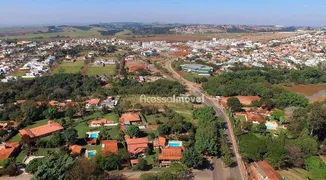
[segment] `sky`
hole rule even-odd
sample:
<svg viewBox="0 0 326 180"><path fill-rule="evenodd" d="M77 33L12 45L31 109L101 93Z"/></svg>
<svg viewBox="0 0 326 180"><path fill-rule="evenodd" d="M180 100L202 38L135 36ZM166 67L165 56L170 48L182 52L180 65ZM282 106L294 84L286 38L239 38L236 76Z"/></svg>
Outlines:
<svg viewBox="0 0 326 180"><path fill-rule="evenodd" d="M167 23L212 24L231 24L254 25L267 25L322 26L326 26L326 0L223 0L225 1L217 0L0 0L0 26L27 26L50 25L60 25L102 23L115 22L140 22L149 23L154 22Z"/></svg>

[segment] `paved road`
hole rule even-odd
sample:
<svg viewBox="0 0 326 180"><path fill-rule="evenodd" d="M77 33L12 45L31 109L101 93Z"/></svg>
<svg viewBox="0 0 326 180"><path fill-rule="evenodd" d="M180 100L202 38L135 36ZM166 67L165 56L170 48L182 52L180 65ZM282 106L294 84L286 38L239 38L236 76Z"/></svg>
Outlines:
<svg viewBox="0 0 326 180"><path fill-rule="evenodd" d="M241 157L238 151L238 147L235 136L234 134L232 125L229 118L225 113L220 105L216 102L214 102L214 98L212 98L202 92L200 88L194 83L188 81L182 77L175 71L174 70L171 65L173 60L171 60L166 62L165 66L173 75L178 81L182 83L188 87L191 93L197 96L204 97L204 103L213 107L216 112L220 117L224 119L227 124L227 127L226 131L228 139L231 141L233 150L234 150L236 164L235 166L230 168L230 172L229 176L222 171L221 163L217 163L217 160L214 161L214 166L216 166L215 172L213 174L213 180L224 180L229 177L231 177L236 180L245 180L245 173L244 175L245 170L241 162ZM242 170L239 169L241 168Z"/></svg>

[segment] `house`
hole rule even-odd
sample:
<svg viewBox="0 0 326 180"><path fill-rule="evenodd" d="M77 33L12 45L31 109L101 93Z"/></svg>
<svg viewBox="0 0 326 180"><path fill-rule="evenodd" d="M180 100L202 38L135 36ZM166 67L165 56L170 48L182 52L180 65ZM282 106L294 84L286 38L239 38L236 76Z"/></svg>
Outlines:
<svg viewBox="0 0 326 180"><path fill-rule="evenodd" d="M113 120L109 120L104 118L101 119L92 121L89 126L92 127L99 127L103 125L104 126L110 126L117 125Z"/></svg>
<svg viewBox="0 0 326 180"><path fill-rule="evenodd" d="M147 137L141 138L135 138L133 139L126 137L125 138L127 145L128 152L133 155L140 154L144 153L145 150L148 146L148 139Z"/></svg>
<svg viewBox="0 0 326 180"><path fill-rule="evenodd" d="M76 155L77 156L81 155L82 150L82 146L77 145L73 145L69 147L69 150L72 155Z"/></svg>
<svg viewBox="0 0 326 180"><path fill-rule="evenodd" d="M101 99L97 98L93 99L90 99L86 101L86 109L88 110L92 110L93 107L95 111L95 109L99 109L101 108L100 101L101 103Z"/></svg>
<svg viewBox="0 0 326 180"><path fill-rule="evenodd" d="M120 123L123 124L128 125L133 123L137 123L141 122L140 116L136 113L125 113L123 114L122 114L119 120Z"/></svg>
<svg viewBox="0 0 326 180"><path fill-rule="evenodd" d="M182 70L186 70L188 72L193 72L198 74L199 75L208 76L213 72L213 68L205 65L197 64L185 64L180 66Z"/></svg>
<svg viewBox="0 0 326 180"><path fill-rule="evenodd" d="M256 171L257 176L256 178L260 180L282 180L282 179L281 175L276 172L270 165L267 161L264 160L262 161L252 163L253 166L255 171Z"/></svg>
<svg viewBox="0 0 326 180"><path fill-rule="evenodd" d="M171 162L180 161L182 157L182 148L180 147L166 147L164 148L163 148L161 153L158 155L158 159L160 164L160 166L168 166Z"/></svg>
<svg viewBox="0 0 326 180"><path fill-rule="evenodd" d="M167 143L166 138L159 136L159 137L153 140L153 144L154 148L164 148L166 145L166 141Z"/></svg>
<svg viewBox="0 0 326 180"><path fill-rule="evenodd" d="M20 151L20 146L19 142L5 142L1 144L0 145L0 161L4 159L11 158L9 157L14 157L18 155Z"/></svg>
<svg viewBox="0 0 326 180"><path fill-rule="evenodd" d="M119 98L120 97L111 98L113 97L109 97L106 99L101 101L101 106L104 107L111 109L112 109L118 104Z"/></svg>
<svg viewBox="0 0 326 180"><path fill-rule="evenodd" d="M102 147L102 155L106 155L108 153L112 153L117 154L118 152L118 144L117 140L103 140L101 141Z"/></svg>
<svg viewBox="0 0 326 180"><path fill-rule="evenodd" d="M27 137L29 140L38 138L48 136L56 132L62 131L64 128L59 123L48 120L48 124L41 126L29 129L30 128L26 128L22 130L19 130L20 135L23 137Z"/></svg>

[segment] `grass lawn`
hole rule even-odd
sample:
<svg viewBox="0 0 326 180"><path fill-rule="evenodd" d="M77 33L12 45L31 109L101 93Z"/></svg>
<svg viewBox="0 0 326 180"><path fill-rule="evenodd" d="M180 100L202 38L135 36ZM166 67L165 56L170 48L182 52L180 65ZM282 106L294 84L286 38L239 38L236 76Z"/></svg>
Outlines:
<svg viewBox="0 0 326 180"><path fill-rule="evenodd" d="M80 119L76 119L77 125L74 127L77 129L79 138L85 138L86 136L86 132L91 131L99 130L102 128L100 127L96 128L92 128L86 125L91 121L102 117L111 120L115 120L113 121L118 122L118 115L114 114L116 113L111 113L103 115L99 112L97 112L83 118L83 121L80 117ZM110 131L111 137L111 138L115 139L117 134L119 131L118 127L117 126L113 126Z"/></svg>
<svg viewBox="0 0 326 180"><path fill-rule="evenodd" d="M282 176L285 177L285 180L304 180L308 178L306 177L311 177L311 174L305 170L304 169L294 168L292 169L284 170L280 171L276 171Z"/></svg>
<svg viewBox="0 0 326 180"><path fill-rule="evenodd" d="M22 150L18 156L16 158L16 162L18 163L22 163L24 159L26 154L24 150Z"/></svg>
<svg viewBox="0 0 326 180"><path fill-rule="evenodd" d="M134 105L138 103L142 104L144 106L156 106L160 108L163 108L165 105L170 108L174 110L175 111L187 111L192 112L193 108L193 104L191 103L157 103L153 103L141 101L141 99L139 95L132 95L130 96L126 96L121 98L120 103L124 103L129 101L132 104L130 105ZM155 97L153 96L145 96L148 97Z"/></svg>
<svg viewBox="0 0 326 180"><path fill-rule="evenodd" d="M98 152L96 153L101 153L101 145L99 144L100 145L95 145L91 146L93 145L88 145L82 147L85 148L87 150L95 150Z"/></svg>
<svg viewBox="0 0 326 180"><path fill-rule="evenodd" d="M21 77L25 75L27 73L25 72L20 72L18 71L13 73L14 76Z"/></svg>
<svg viewBox="0 0 326 180"><path fill-rule="evenodd" d="M238 115L234 117L239 120L241 121L239 122L245 122L246 121L246 117L241 115Z"/></svg>
<svg viewBox="0 0 326 180"><path fill-rule="evenodd" d="M158 124L155 122L158 120L164 124L165 123L169 121L169 118L167 117L165 117L161 114L155 114L153 115L144 115L147 121L150 125L154 125Z"/></svg>
<svg viewBox="0 0 326 180"><path fill-rule="evenodd" d="M180 75L187 80L193 82L195 82L195 78L200 78L203 76L200 76L195 73L191 73L183 71L180 71Z"/></svg>
<svg viewBox="0 0 326 180"><path fill-rule="evenodd" d="M107 65L103 67L99 66L90 66L88 67L86 75L92 76L101 75L114 75L115 73L115 71L116 65Z"/></svg>
<svg viewBox="0 0 326 180"><path fill-rule="evenodd" d="M55 68L53 72L52 72L53 74L60 73L67 73L76 74L80 73L80 71L84 64L84 61L80 60L81 61L69 62L63 62Z"/></svg>
<svg viewBox="0 0 326 180"><path fill-rule="evenodd" d="M21 137L19 133L19 131L17 134L8 140L8 142L20 142L21 141Z"/></svg>
<svg viewBox="0 0 326 180"><path fill-rule="evenodd" d="M58 148L38 148L37 151L32 152L32 155L37 156L46 156L50 154L52 154L61 150Z"/></svg>

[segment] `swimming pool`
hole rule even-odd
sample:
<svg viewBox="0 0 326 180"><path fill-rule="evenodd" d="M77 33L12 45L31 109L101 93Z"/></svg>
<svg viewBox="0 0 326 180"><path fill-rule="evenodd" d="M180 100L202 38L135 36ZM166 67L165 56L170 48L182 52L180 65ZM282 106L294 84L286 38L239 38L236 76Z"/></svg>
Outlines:
<svg viewBox="0 0 326 180"><path fill-rule="evenodd" d="M98 138L98 133L90 133L89 136L91 138Z"/></svg>
<svg viewBox="0 0 326 180"><path fill-rule="evenodd" d="M88 157L92 157L96 154L95 153L94 151L88 151Z"/></svg>
<svg viewBox="0 0 326 180"><path fill-rule="evenodd" d="M182 145L182 141L169 141L168 144L169 147L181 147Z"/></svg>
<svg viewBox="0 0 326 180"><path fill-rule="evenodd" d="M274 129L273 126L269 125L266 125L266 128L269 129Z"/></svg>

